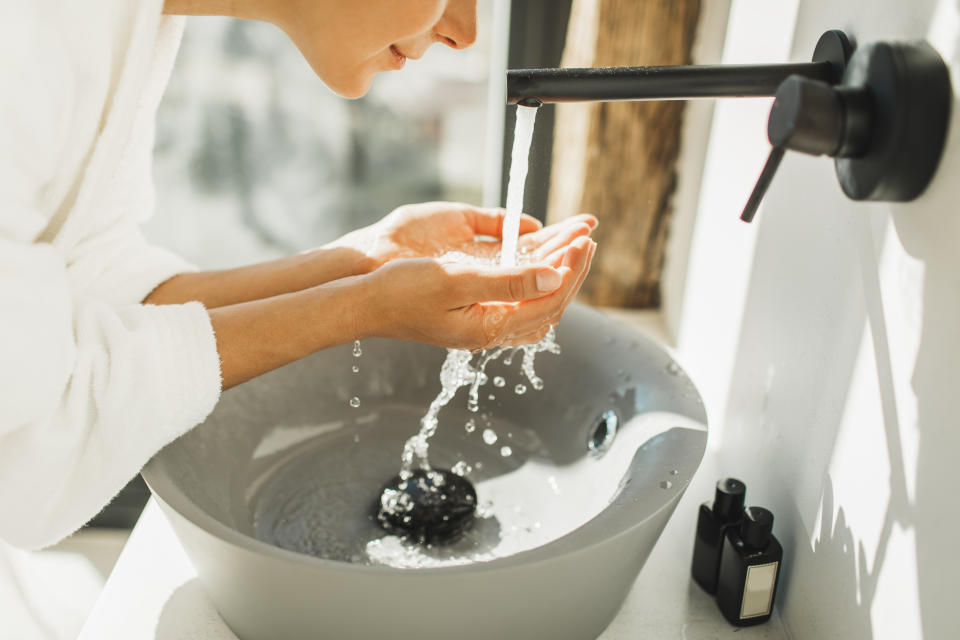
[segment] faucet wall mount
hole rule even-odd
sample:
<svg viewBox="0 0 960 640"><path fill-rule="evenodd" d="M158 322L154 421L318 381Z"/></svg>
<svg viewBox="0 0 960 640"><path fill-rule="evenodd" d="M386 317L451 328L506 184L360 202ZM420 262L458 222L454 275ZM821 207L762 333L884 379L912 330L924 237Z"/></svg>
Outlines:
<svg viewBox="0 0 960 640"><path fill-rule="evenodd" d="M744 221L751 221L787 149L813 155L827 155L835 158L835 170L843 192L853 200L904 202L915 199L925 190L935 173L942 153L950 118L952 90L948 71L940 56L927 42L874 42L855 51L838 85L793 75L780 85L768 121L768 137L773 147L766 164L741 216Z"/></svg>
<svg viewBox="0 0 960 640"><path fill-rule="evenodd" d="M810 63L751 65L710 65L508 70L507 75L507 103L534 106L552 102L643 100L681 100L703 98L776 96L768 123L768 135L773 149L740 218L751 221L787 150L834 157L837 175L844 192L853 200L910 201L921 194L935 174L944 144L950 117L952 90L948 69L936 51L926 42L876 42L856 50L844 31L832 30L821 35Z"/></svg>

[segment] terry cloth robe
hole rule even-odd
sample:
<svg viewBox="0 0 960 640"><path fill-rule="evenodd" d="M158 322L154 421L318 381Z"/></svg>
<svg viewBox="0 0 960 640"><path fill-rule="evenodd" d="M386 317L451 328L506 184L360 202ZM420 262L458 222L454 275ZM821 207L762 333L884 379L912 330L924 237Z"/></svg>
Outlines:
<svg viewBox="0 0 960 640"><path fill-rule="evenodd" d="M145 305L140 303L160 282L192 268L179 257L145 242L138 225L151 215L154 205L151 170L155 110L170 73L182 33L183 19L162 16L162 0L5 0L0 3L0 538L23 548L42 548L75 531L107 504L156 451L204 419L216 403L221 389L220 364L209 315L199 301L181 305Z"/></svg>

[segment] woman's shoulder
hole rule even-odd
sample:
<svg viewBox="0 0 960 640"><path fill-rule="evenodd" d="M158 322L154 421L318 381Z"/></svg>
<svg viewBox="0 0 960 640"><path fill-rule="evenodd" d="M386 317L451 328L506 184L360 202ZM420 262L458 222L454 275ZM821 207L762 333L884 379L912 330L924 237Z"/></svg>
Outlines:
<svg viewBox="0 0 960 640"><path fill-rule="evenodd" d="M0 171L0 181L8 182L10 176L17 175L18 185L0 185L3 193L10 186L22 196L56 200L71 188L73 177L58 182L58 177L72 176L82 167L103 124L137 26L147 5L159 4L159 0L147 0L143 3L124 0L20 0L5 0L0 3ZM159 15L160 7L151 7Z"/></svg>

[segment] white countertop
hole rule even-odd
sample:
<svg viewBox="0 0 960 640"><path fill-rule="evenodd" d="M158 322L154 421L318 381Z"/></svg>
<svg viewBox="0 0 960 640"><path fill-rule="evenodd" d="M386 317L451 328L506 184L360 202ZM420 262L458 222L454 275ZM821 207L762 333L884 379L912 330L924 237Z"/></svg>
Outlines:
<svg viewBox="0 0 960 640"><path fill-rule="evenodd" d="M137 639L174 640L236 640L214 609L197 578L193 567L158 506L151 500L131 535L80 635L78 640ZM726 623L711 597L701 590L689 577L697 504L712 499L714 485L718 476L713 457L708 453L617 616L598 640L656 639L661 640L786 640L787 636L776 613L768 623L754 627L736 628Z"/></svg>

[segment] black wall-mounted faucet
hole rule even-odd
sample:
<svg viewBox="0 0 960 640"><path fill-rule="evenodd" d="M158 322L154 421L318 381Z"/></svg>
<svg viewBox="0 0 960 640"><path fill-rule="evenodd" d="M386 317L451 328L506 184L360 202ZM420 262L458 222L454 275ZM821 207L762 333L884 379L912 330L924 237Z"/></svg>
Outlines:
<svg viewBox="0 0 960 640"><path fill-rule="evenodd" d="M507 75L507 103L534 106L549 102L657 100L739 97L776 97L768 123L768 135L773 149L740 218L750 223L787 149L834 157L838 178L845 193L854 200L909 201L920 195L933 177L941 155L949 122L952 91L948 70L937 52L926 42L873 43L856 51L844 32L832 29L820 36L811 63L751 65L720 65L508 70Z"/></svg>

